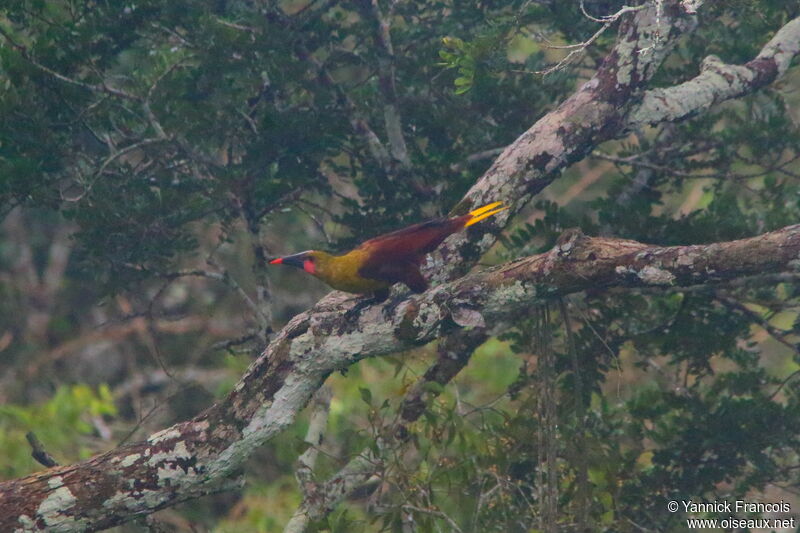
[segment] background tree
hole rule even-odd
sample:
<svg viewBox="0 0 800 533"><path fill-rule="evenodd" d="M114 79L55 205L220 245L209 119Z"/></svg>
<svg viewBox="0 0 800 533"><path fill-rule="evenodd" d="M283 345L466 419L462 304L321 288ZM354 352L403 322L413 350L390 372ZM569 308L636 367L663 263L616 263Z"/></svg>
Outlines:
<svg viewBox="0 0 800 533"><path fill-rule="evenodd" d="M28 499L0 502L17 512L14 525L36 529L68 517L96 529L223 488L220 478L246 471L246 487L160 512L154 527L230 531L317 530L684 530L686 514L667 512L667 500L731 498L796 501L798 452L797 337L798 178L797 69L788 67L800 44L797 2L659 2L628 7L612 2L245 2L47 2L1 2L0 187L3 209L0 422L3 478L10 479L38 470L23 435L32 429L57 461L67 464L115 448L87 465L113 475L112 462L141 482L110 510L91 506L58 469L37 480L54 491L37 500L11 482L0 493ZM512 205L510 214L450 242L428 271L446 284L407 304L405 292L343 324L340 311L353 304L334 295L280 327L327 292L294 272L266 269L266 256L311 247L339 248L410 222L497 197ZM327 379L334 395L319 394L303 423L290 425L298 409L331 373L363 358L424 345L388 358L367 360ZM482 266L532 256L500 271L462 276L482 257ZM767 234L739 244L669 250L663 246L721 243ZM141 459L157 448L164 463L148 465ZM301 357L305 339L315 340L314 357ZM140 476L168 465L166 478ZM521 291L510 291L502 279L519 280ZM148 433L187 420L145 441Z"/></svg>

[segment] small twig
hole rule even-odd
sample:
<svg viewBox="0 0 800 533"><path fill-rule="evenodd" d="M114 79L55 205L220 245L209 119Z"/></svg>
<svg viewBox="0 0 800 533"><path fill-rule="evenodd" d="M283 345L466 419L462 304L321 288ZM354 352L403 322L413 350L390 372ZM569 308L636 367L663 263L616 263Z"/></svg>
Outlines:
<svg viewBox="0 0 800 533"><path fill-rule="evenodd" d="M256 28L230 22L224 20L219 17L213 17L214 21L224 26L241 31L253 34L260 33Z"/></svg>
<svg viewBox="0 0 800 533"><path fill-rule="evenodd" d="M174 399L179 394L194 387L202 387L202 385L195 383L178 382L180 384L178 389L160 402L156 402L145 415L141 417L130 431L117 443L117 447L124 445L143 425L154 413Z"/></svg>
<svg viewBox="0 0 800 533"><path fill-rule="evenodd" d="M197 48L193 43L189 42L186 38L176 31L170 28L161 25L153 22L150 26L169 35L178 41L183 45L189 48Z"/></svg>
<svg viewBox="0 0 800 533"><path fill-rule="evenodd" d="M740 302L732 298L717 293L716 297L727 309L738 311L756 323L772 337L779 342L793 351L795 354L800 355L800 345L787 340L783 332L774 326L765 318L758 313L750 309Z"/></svg>
<svg viewBox="0 0 800 533"><path fill-rule="evenodd" d="M241 345L246 343L258 337L256 333L251 332L236 338L218 342L211 346L211 350L223 350L231 352L233 347Z"/></svg>
<svg viewBox="0 0 800 533"><path fill-rule="evenodd" d="M576 481L578 486L577 495L577 506L576 519L578 531L586 531L588 524L589 495L588 474L588 468L586 459L585 432L585 410L583 394L584 386L570 317L568 308L563 298L559 298L558 303L565 331L565 336L567 343L567 350L570 356L574 378L575 413L577 420L577 429L578 433L576 441L577 472Z"/></svg>
<svg viewBox="0 0 800 533"><path fill-rule="evenodd" d="M638 6L623 6L620 10L613 14L604 16L598 18L591 15L585 9L584 0L581 0L580 4L580 8L584 16L595 22L604 23L613 22L623 15L627 13L638 11L646 7L646 4Z"/></svg>
<svg viewBox="0 0 800 533"><path fill-rule="evenodd" d="M31 431L26 434L26 438L32 449L31 457L44 466L50 468L50 467L59 466L59 463L45 450L43 445L33 431Z"/></svg>
<svg viewBox="0 0 800 533"><path fill-rule="evenodd" d="M323 236L328 244L332 244L332 240L325 229L324 222L318 218L315 214L304 208L300 205L297 205L297 209L309 217L320 232Z"/></svg>
<svg viewBox="0 0 800 533"><path fill-rule="evenodd" d="M796 370L788 376L781 382L773 393L768 397L771 402L775 397L782 389L787 383L800 374L800 370Z"/></svg>
<svg viewBox="0 0 800 533"><path fill-rule="evenodd" d="M607 161L620 165L625 165L633 167L638 167L667 173L674 176L690 179L733 179L740 180L758 178L763 176L771 171L780 171L785 164L791 163L791 160L778 166L771 167L767 167L762 171L746 174L719 173L697 174L676 170L673 166L659 165L645 161L640 159L640 154L636 154L628 157L618 157L598 151L590 153L590 157Z"/></svg>
<svg viewBox="0 0 800 533"><path fill-rule="evenodd" d="M158 75L149 88L147 94L145 102L149 103L152 98L152 96L160 83L163 79L177 69L186 66L184 62L186 58L182 58L174 63L168 68Z"/></svg>
<svg viewBox="0 0 800 533"><path fill-rule="evenodd" d="M362 116L356 104L340 84L338 84L322 62L306 50L300 49L297 55L301 60L310 62L316 68L319 81L336 92L340 104L347 109L350 123L355 133L364 140L373 159L383 168L387 175L391 174L390 154L377 135Z"/></svg>
<svg viewBox="0 0 800 533"><path fill-rule="evenodd" d="M583 0L580 3L580 8L584 15L591 20L603 24L591 37L584 42L570 45L554 45L547 43L545 46L552 49L558 49L571 50L568 54L554 65L542 70L536 71L523 71L515 70L512 72L518 72L540 74L544 76L561 69L573 61L574 58L582 54L590 46L615 22L621 17L626 14L642 10L648 6L646 3L639 6L624 6L613 14L600 17L595 17L589 14L585 9Z"/></svg>
<svg viewBox="0 0 800 533"><path fill-rule="evenodd" d="M162 275L168 279L172 279L177 277L190 276L204 277L210 279L216 280L224 283L237 292L254 313L258 321L262 331L266 331L269 325L269 321L257 304L226 270L222 273L197 269L188 269ZM216 266L211 263L212 266Z"/></svg>
<svg viewBox="0 0 800 533"><path fill-rule="evenodd" d="M575 47L563 58L554 65L545 69L537 71L533 71L534 74L540 74L544 76L561 69L572 61L573 57L579 56L590 46L611 26L612 22L607 22L593 35L589 39L578 45L570 45Z"/></svg>
<svg viewBox="0 0 800 533"><path fill-rule="evenodd" d="M166 141L168 139L164 137L159 137L157 138L147 138L129 145L119 150L114 149L112 154L104 161L99 169L95 173L95 177L99 177L103 173L110 163L111 163L116 159L141 147Z"/></svg>
<svg viewBox="0 0 800 533"><path fill-rule="evenodd" d="M254 220L259 221L269 213L290 203L297 201L306 190L304 186L299 186L286 193L276 200L271 202L256 213Z"/></svg>
<svg viewBox="0 0 800 533"><path fill-rule="evenodd" d="M151 315L146 321L146 325L141 332L141 336L150 351L152 356L165 374L178 385L187 385L176 378L167 365L159 347L157 341L157 333L154 322L154 318Z"/></svg>
<svg viewBox="0 0 800 533"><path fill-rule="evenodd" d="M172 65L159 75L158 75L149 88L142 105L148 120L151 126L159 139L164 140L168 139L168 136L152 110L151 105L151 100L154 93L161 81L179 67L185 66L182 59L172 64Z"/></svg>
<svg viewBox="0 0 800 533"><path fill-rule="evenodd" d="M479 161L495 157L504 151L506 147L504 146L475 153L467 156L463 162L455 163L450 166L450 170L454 172L458 172L465 169L468 166Z"/></svg>
<svg viewBox="0 0 800 533"><path fill-rule="evenodd" d="M329 209L321 205L311 201L304 198L298 198L299 203L305 204L311 208L318 210L326 214L329 218L334 219L336 218L336 215Z"/></svg>
<svg viewBox="0 0 800 533"><path fill-rule="evenodd" d="M647 533L651 533L655 530L648 529L638 524L626 516L626 520L640 531Z"/></svg>
<svg viewBox="0 0 800 533"><path fill-rule="evenodd" d="M140 418L137 422L121 440L117 444L117 448L125 444L140 428L163 404L156 402L145 415Z"/></svg>
<svg viewBox="0 0 800 533"><path fill-rule="evenodd" d="M731 298L717 294L716 299L730 309L738 311L756 323L770 335L774 339L790 349L796 354L800 355L800 344L791 342L786 338L786 334L776 327L769 323L767 319L758 313L750 309L740 302ZM800 370L796 370L782 380L770 396L768 400L773 400L786 384L800 374Z"/></svg>
<svg viewBox="0 0 800 533"><path fill-rule="evenodd" d="M726 288L739 287L758 286L766 284L787 283L796 283L800 281L800 274L788 272L781 273L753 275L749 275L737 278L724 280L715 280L693 285L670 287L666 288L658 287L638 287L631 289L627 288L623 289L616 287L608 289L610 293L633 290L639 293L646 294L654 294L665 295L677 293L708 293L717 288Z"/></svg>
<svg viewBox="0 0 800 533"><path fill-rule="evenodd" d="M402 507L403 509L433 516L444 519L452 529L454 531L458 533L462 533L462 531L454 520L445 513L441 511L436 509L432 509L422 508L408 504L404 504Z"/></svg>
<svg viewBox="0 0 800 533"><path fill-rule="evenodd" d="M255 121L250 114L246 113L240 109L236 111L243 117L253 134L258 135L259 131L257 125Z"/></svg>
<svg viewBox="0 0 800 533"><path fill-rule="evenodd" d="M168 137L165 131L156 117L154 113L151 108L149 100L143 102L142 106L146 116L147 116L149 122L153 128L156 134L159 139L167 139Z"/></svg>
<svg viewBox="0 0 800 533"><path fill-rule="evenodd" d="M93 92L109 94L130 100L141 102L142 98L122 90L110 87L103 83L99 85L82 82L66 76L40 63L33 58L25 46L16 42L0 24L0 33L14 49L18 51L23 58L29 63L38 69L63 82L86 89Z"/></svg>

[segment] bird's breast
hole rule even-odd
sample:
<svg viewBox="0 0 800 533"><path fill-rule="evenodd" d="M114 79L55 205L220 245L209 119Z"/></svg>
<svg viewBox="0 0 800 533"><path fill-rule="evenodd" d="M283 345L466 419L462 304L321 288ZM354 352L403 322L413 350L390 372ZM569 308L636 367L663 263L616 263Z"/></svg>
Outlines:
<svg viewBox="0 0 800 533"><path fill-rule="evenodd" d="M334 257L324 269L318 272L318 276L335 289L353 293L369 293L389 287L390 283L384 281L366 278L359 273L368 256L366 251L355 249L342 256Z"/></svg>

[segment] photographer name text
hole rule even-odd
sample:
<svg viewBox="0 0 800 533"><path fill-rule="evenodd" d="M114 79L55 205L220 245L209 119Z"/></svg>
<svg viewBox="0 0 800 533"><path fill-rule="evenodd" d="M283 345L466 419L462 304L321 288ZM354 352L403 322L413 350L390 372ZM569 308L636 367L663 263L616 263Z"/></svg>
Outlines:
<svg viewBox="0 0 800 533"><path fill-rule="evenodd" d="M690 514L718 514L727 513L732 515L737 513L750 514L781 514L785 515L791 512L791 505L783 500L776 502L754 502L743 500L716 500L708 502L700 502L692 500L672 500L667 503L668 512L675 513L680 511ZM737 528L754 528L795 530L797 526L797 518L792 516L767 518L750 516L744 517L729 516L721 519L715 518L686 518L686 525L690 529L722 528L726 529Z"/></svg>

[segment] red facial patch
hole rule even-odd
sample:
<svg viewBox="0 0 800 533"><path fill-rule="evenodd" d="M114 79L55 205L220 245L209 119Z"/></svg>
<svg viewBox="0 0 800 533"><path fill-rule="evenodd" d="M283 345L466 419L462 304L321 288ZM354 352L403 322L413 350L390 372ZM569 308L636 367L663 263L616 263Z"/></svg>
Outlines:
<svg viewBox="0 0 800 533"><path fill-rule="evenodd" d="M303 263L303 268L307 273L311 274L315 274L315 267L314 262L310 259L306 259Z"/></svg>

